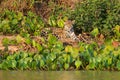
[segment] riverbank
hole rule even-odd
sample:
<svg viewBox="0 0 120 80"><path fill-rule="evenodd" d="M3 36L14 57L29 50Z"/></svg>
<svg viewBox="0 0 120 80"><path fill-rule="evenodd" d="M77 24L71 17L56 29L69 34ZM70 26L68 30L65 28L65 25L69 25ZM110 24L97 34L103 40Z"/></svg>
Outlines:
<svg viewBox="0 0 120 80"><path fill-rule="evenodd" d="M120 13L119 15L120 10L120 8L119 10L120 5L117 0L113 0L111 3L111 0L106 1L106 0L100 1L102 0L86 0L81 2L77 2L73 7L68 5L72 4L74 4L70 2L65 5L66 1L62 3L54 1L49 2L41 1L42 2L37 1L37 2L26 1L20 2L22 1L7 0L9 1L2 1L0 2L0 6L4 7L0 9L0 69L5 70L36 70L53 71L60 70L58 71L65 70L102 70L119 71L120 69ZM64 24L66 20L74 21L74 24L70 25L70 27L73 26L75 35L79 37L79 41L73 41L69 38L63 36L65 35L61 33L64 32L64 28L66 25ZM2 6L6 4L10 1L20 5L12 5ZM54 32L58 32L58 35L54 34ZM61 41L57 36L60 35Z"/></svg>

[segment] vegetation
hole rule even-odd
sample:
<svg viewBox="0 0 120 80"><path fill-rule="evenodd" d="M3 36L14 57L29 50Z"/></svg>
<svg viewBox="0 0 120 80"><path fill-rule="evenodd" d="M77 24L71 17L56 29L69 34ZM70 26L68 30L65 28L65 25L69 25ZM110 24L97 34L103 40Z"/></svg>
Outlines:
<svg viewBox="0 0 120 80"><path fill-rule="evenodd" d="M28 52L19 51L12 54L7 53L7 52L2 54L0 58L1 59L0 68L1 69L6 69L4 70L12 69L19 70L17 69L24 70L34 70L38 69L43 70L79 70L83 69L86 70L120 70L120 49L119 49L120 47L116 48L115 48L111 45L113 44L103 45L99 47L96 43L88 44L83 43L79 43L79 47L76 48L76 47L69 46L69 45L65 47L63 45L61 42L57 41L55 37L51 35L49 35L49 38L47 43L41 45L36 42L32 40L30 44L38 49L36 53ZM26 42L28 41L26 38Z"/></svg>
<svg viewBox="0 0 120 80"><path fill-rule="evenodd" d="M24 70L34 70L38 69L43 70L120 70L120 16L120 8L119 10L120 5L119 0L87 0L80 2L78 2L76 7L72 9L67 6L64 6L64 4L59 5L59 3L58 2L54 0L49 2L45 2L41 0L37 1L39 2L41 1L40 5L41 4L45 3L51 8L49 13L50 13L48 17L47 16L47 21L45 20L44 15L37 15L34 10L34 6L33 4L37 2L33 0L29 1L25 0L25 3L28 2L28 5L26 4L23 5L28 7L17 8L20 7L20 3L18 7L9 7L11 8L6 7L2 9L0 9L0 33L2 36L9 35L13 35L17 36L13 39L3 38L1 42L5 48L4 50L0 50L0 69L9 70L19 70L17 69ZM75 22L74 26L76 31L81 34L86 33L90 35L93 39L92 43L79 42L76 47L70 45L66 45L57 39L54 35L50 34L49 33L47 39L43 38L44 37L39 37L41 33L41 30L47 27L58 27L63 28L64 26L64 21L67 19L75 20ZM8 47L13 45L16 46L19 46L19 51L10 52ZM0 6L4 3L6 2L1 0L0 5ZM16 5L17 4L22 2L16 1ZM23 11L27 8L26 12ZM7 3L10 0L6 1ZM51 4L53 5L55 6L51 6Z"/></svg>
<svg viewBox="0 0 120 80"><path fill-rule="evenodd" d="M41 18L35 15L34 13L30 12L27 13L27 16L24 16L22 12L16 12L7 10L5 11L1 14L1 19L0 23L1 21L0 28L0 32L2 32L4 34L24 34L39 35L40 34L40 30L43 26L44 28L44 24Z"/></svg>
<svg viewBox="0 0 120 80"><path fill-rule="evenodd" d="M82 30L84 33L84 31L89 32L96 28L99 28L97 29L101 32L100 33L105 34L105 36L114 36L114 30L111 29L115 28L116 25L120 25L120 8L119 10L120 5L118 0L101 0L103 1L99 0L86 0L84 1L81 3L80 2L80 6L78 3L78 5L75 10L76 11L73 11L70 18L76 21L75 25L78 30Z"/></svg>

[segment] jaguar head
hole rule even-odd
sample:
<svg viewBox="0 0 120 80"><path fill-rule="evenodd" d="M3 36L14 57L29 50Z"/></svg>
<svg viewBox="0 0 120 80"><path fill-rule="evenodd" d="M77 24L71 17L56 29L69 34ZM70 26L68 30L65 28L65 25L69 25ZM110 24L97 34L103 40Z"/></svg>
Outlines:
<svg viewBox="0 0 120 80"><path fill-rule="evenodd" d="M71 21L72 20L68 20L64 22L64 30L70 31L73 27L73 25L75 22L75 20Z"/></svg>

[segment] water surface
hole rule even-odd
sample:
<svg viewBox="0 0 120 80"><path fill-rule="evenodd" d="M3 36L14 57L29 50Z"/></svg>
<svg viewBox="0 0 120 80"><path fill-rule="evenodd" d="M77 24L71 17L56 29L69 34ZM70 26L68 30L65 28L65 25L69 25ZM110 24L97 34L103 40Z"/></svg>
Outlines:
<svg viewBox="0 0 120 80"><path fill-rule="evenodd" d="M102 71L0 71L0 80L120 80L120 72L116 72Z"/></svg>

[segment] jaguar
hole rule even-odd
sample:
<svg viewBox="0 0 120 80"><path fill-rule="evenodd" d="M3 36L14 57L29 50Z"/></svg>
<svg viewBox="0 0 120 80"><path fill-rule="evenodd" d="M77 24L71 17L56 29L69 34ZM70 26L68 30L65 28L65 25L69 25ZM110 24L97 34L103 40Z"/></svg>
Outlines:
<svg viewBox="0 0 120 80"><path fill-rule="evenodd" d="M60 28L52 27L44 28L41 32L41 36L47 38L49 33L50 33L55 36L57 37L57 39L63 42L65 41L69 41L67 40L74 42L79 42L79 37L78 39L74 31L73 25L75 21L68 20L64 22L64 28Z"/></svg>

